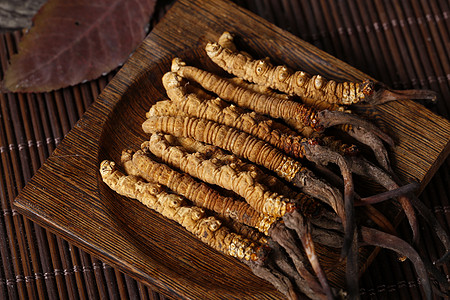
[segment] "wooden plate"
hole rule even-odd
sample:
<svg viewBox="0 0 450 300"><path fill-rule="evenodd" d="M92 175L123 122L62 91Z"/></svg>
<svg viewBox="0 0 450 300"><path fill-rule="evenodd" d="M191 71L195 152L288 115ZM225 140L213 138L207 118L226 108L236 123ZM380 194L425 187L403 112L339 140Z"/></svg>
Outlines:
<svg viewBox="0 0 450 300"><path fill-rule="evenodd" d="M221 0L182 0L176 3L140 46L92 106L64 139L52 155L15 200L17 210L34 221L55 232L74 244L147 284L164 294L179 297L209 299L247 299L252 297L260 299L281 298L280 294L268 283L254 276L246 266L205 246L176 224L147 209L137 202L118 196L102 183L98 171L99 164L104 158L118 161L122 149L131 146L136 148L146 137L140 128L146 113L152 104L165 97L161 82L162 75L169 70L170 60L177 55L190 63L208 69L215 68L202 51L207 40L216 40L224 30L238 33L238 41L257 57L271 56L276 62L284 62L289 66L335 79L362 80L368 76L273 25L231 3ZM401 101L366 110L393 135L397 143L391 152L394 168L403 179L411 177L418 179L424 187L449 152L450 126L448 121L435 115L423 107L410 101Z"/></svg>

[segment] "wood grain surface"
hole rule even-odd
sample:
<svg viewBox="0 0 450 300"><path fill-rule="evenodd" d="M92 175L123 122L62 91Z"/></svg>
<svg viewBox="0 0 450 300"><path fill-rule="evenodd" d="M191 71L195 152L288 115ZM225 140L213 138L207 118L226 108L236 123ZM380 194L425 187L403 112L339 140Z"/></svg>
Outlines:
<svg viewBox="0 0 450 300"><path fill-rule="evenodd" d="M87 112L64 139L52 155L17 197L15 203L19 212L57 233L67 240L138 279L144 281L161 293L177 297L218 299L243 298L271 299L282 297L270 284L256 277L242 264L207 247L186 232L179 226L142 207L139 203L117 196L100 181L98 170L100 161L107 158L117 161L123 148L139 145L146 137L140 127L146 112L154 102L164 98L161 76L169 70L170 59L178 55L190 63L209 69L215 68L202 51L206 41L215 40L225 30L237 32L239 44L254 55L261 57L270 56L277 62L283 62L292 67L340 80L362 80L368 76L256 16L225 1L181 1L176 3L164 17ZM449 153L450 125L448 121L437 116L418 104L410 101L402 101L362 110L369 116L376 116L377 123L392 134L397 144L391 151L394 168L404 180L414 177L421 182L423 188Z"/></svg>

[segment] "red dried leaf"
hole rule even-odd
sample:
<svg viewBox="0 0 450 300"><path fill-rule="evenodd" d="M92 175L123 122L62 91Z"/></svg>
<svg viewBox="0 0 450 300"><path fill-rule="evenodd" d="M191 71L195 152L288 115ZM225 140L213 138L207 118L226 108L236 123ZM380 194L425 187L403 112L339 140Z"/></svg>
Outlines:
<svg viewBox="0 0 450 300"><path fill-rule="evenodd" d="M110 71L125 61L130 54L145 37L145 29L154 10L156 0L49 0L36 15L34 20L35 24L20 42L18 54L12 56L10 66L5 73L3 85L8 90L18 92L45 92L77 84L83 81L95 79L102 74Z"/></svg>

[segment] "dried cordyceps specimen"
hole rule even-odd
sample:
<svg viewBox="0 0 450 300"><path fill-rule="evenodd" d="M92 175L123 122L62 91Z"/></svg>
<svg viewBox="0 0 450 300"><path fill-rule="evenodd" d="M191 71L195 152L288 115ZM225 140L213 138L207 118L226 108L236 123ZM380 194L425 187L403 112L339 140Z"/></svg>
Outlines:
<svg viewBox="0 0 450 300"><path fill-rule="evenodd" d="M163 77L163 82L166 87L167 92L172 101L161 101L155 104L150 110L146 117L167 115L176 116L190 116L209 120L232 127L234 127L257 137L265 141L295 157L302 158L306 156L311 161L321 164L330 162L334 162L338 164L341 159L337 159L336 155L340 156L340 154L329 151L319 145L320 140L307 138L301 138L284 126L268 118L254 112L248 112L239 107L234 106L218 98L204 98L195 93L188 93L186 86L182 79L173 72L168 72ZM317 153L322 159L330 159L327 161L318 161L313 155Z"/></svg>
<svg viewBox="0 0 450 300"><path fill-rule="evenodd" d="M222 164L228 164L230 167L238 172L242 171L249 172L254 179L270 189L276 190L294 201L298 210L314 224L324 229L337 230L341 230L341 224L329 226L331 221L323 222L324 217L327 213L322 204L302 192L295 191L277 178L269 173L262 170L255 165L247 162L232 154L225 153L222 149L206 144L200 142L190 138L182 137L175 137L171 135L165 135L164 138L171 145L179 145L190 153L196 152L200 152L208 159L213 159L220 160ZM371 208L369 217L374 223L378 224L383 228L387 228L387 231L394 232L392 224L379 212L375 209ZM330 242L333 243L336 241L326 241L322 240L320 243L331 246ZM314 240L321 237L313 236ZM407 192L411 189L409 189L401 192ZM148 145L145 141L143 145ZM358 205L363 205L359 201ZM317 228L315 232L319 232Z"/></svg>
<svg viewBox="0 0 450 300"><path fill-rule="evenodd" d="M233 199L225 199L227 207L225 208L219 202L224 199L215 191L205 185L194 182L188 175L179 173L173 170L167 166L156 162L138 151L133 156L131 151L124 151L122 155L122 162L127 172L133 175L138 175L148 180L157 182L168 186L192 201L197 205L211 209L222 215L227 216L246 223L260 230L269 234L274 240L279 241L291 256L300 274L308 284L309 289L317 285L313 276L309 274L304 266L301 252L295 248L295 239L282 224L273 225L276 220L267 216L256 214L248 207L243 209L243 205L238 204L238 208L234 209L232 201L237 202ZM243 211L245 216L238 217L232 212L237 210ZM308 257L315 257L314 249L311 249ZM309 231L306 238L313 240ZM201 199L205 194L207 198L213 197L214 199ZM312 247L311 243L306 247ZM314 269L320 270L320 266ZM313 291L305 291L311 294ZM322 276L323 280L327 277ZM187 178L192 180L185 180Z"/></svg>
<svg viewBox="0 0 450 300"><path fill-rule="evenodd" d="M212 120L211 117L221 120L223 124L228 125L231 121L229 117L236 118L240 116L245 121L247 115L253 119L257 119L260 126L265 127L262 131L270 131L275 130L280 133L288 136L298 134L294 130L260 114L253 112L249 112L238 106L228 104L219 98L215 98L201 89L189 84L188 82L181 85L182 90L180 92L180 82L181 78L175 76L173 72L168 72L163 77L163 83L169 96L173 101L167 100L159 101L150 108L147 117L168 115L177 116L195 116L201 118L207 118ZM342 143L342 141L315 131L311 129L305 136L310 136L322 144L337 152L342 155L355 155L359 153L359 148L355 145L347 145ZM263 93L284 99L291 99L284 94L278 94L271 90L264 91L268 89L255 84L251 84L244 82L239 78L224 79L226 80L254 92ZM173 61L175 67L180 62L179 58ZM219 117L214 115L219 113ZM247 122L254 122L250 120Z"/></svg>
<svg viewBox="0 0 450 300"><path fill-rule="evenodd" d="M301 138L290 134L283 134L287 130L282 128L281 124L275 125L276 123L271 120L253 112L246 112L236 106L227 104L219 98L211 99L200 98L197 94L192 93L188 93L180 77L170 71L163 76L163 83L169 96L173 101L164 101L157 104L150 110L147 116L158 115L158 107L165 105L163 109L159 109L159 111L164 111L162 115L183 116L182 111L188 116L214 121L214 122L235 128L252 135L270 144L295 158L306 158L311 161L320 164L327 164L331 162L337 164L340 168L344 179L345 193L345 197L353 197L353 183L351 173L344 158L339 154L324 147L322 147L316 139Z"/></svg>
<svg viewBox="0 0 450 300"><path fill-rule="evenodd" d="M249 261L263 261L265 254L263 245L259 245L231 232L225 227L221 226L221 222L213 217L205 215L205 211L199 207L187 205L183 197L166 192L161 185L153 183L146 182L136 176L130 175L126 175L117 170L114 162L104 160L100 166L100 173L104 182L113 190L122 195L138 200L148 207L160 213L164 216L177 222L203 241L217 250L234 257Z"/></svg>
<svg viewBox="0 0 450 300"><path fill-rule="evenodd" d="M284 195L288 198L293 199L297 204L301 202L303 203L308 202L303 211L311 211L307 214L312 215L316 209L307 207L311 204L313 206L315 202L311 201L311 198L302 192L294 191L283 182L275 176L258 168L256 165L243 160L233 154L229 154L220 148L197 141L191 138L181 137L175 137L171 135L165 135L164 138L170 145L176 146L180 146L190 153L199 152L207 159L211 159L220 160L221 164L228 164L233 170L248 172L257 181L270 189L278 191L280 194Z"/></svg>
<svg viewBox="0 0 450 300"><path fill-rule="evenodd" d="M187 66L181 59L177 58L172 61L172 70L183 77L196 82L206 89L216 94L224 100L232 102L241 107L249 109L261 114L267 115L273 118L281 118L300 133L307 136L311 135L315 131L321 131L326 128L342 124L352 124L351 129L347 130L353 137L372 148L382 166L388 170L390 167L387 153L381 141L382 140L393 146L393 140L386 134L372 124L354 115L345 112L325 110L317 111L305 105L292 100L264 94L258 93L217 75L191 66Z"/></svg>
<svg viewBox="0 0 450 300"><path fill-rule="evenodd" d="M342 256L346 256L353 240L354 229L355 225L354 220L354 210L353 203L343 203L342 196L338 190L327 183L314 176L312 172L293 159L283 154L277 149L254 137L238 130L209 121L191 118L167 117L152 117L143 123L143 130L148 133L161 132L178 136L185 136L193 138L206 143L214 145L234 153L268 169L273 171L279 176L299 187L306 193L325 202L332 207L341 218L343 222L345 230L344 243L342 249ZM352 257L350 261L355 261L357 257Z"/></svg>
<svg viewBox="0 0 450 300"><path fill-rule="evenodd" d="M286 264L285 258L270 258L269 248L254 241L248 240L226 228L220 221L210 216L206 216L205 211L198 207L185 204L184 198L167 192L158 184L143 181L139 176L126 175L117 170L114 163L110 161L103 161L100 166L100 173L105 183L112 189L122 195L138 200L148 207L177 222L210 246L224 253L237 258L248 264L255 274L273 283L279 290L292 299L296 299L294 287L286 275L295 271ZM403 241L396 237L367 227L360 227L360 235L362 242L371 245L376 245L394 250L408 257L413 261L417 271L421 278L427 296L431 295L431 286L427 274L427 269L431 271L432 266L425 266L415 250ZM324 299L326 295L319 291L310 289L315 285L297 274L295 281L300 289L312 299ZM298 222L302 218L287 218L285 222ZM284 256L279 250L275 250L272 255ZM297 224L289 224L295 228L303 228ZM276 249L276 245L270 243L271 247ZM283 269L281 273L277 268ZM310 239L310 234L305 236Z"/></svg>
<svg viewBox="0 0 450 300"><path fill-rule="evenodd" d="M266 215L272 215L276 217L282 217L286 224L288 220L299 219L296 221L290 221L290 224L296 223L295 228L291 228L298 234L306 251L309 260L321 283L322 287L327 294L331 295L331 291L325 275L319 264L315 251L310 230L307 222L304 217L297 213L290 214L295 208L295 203L291 202L282 195L272 192L255 180L252 173L233 169L228 164L222 164L217 158L207 159L196 153L190 154L180 147L171 146L162 135L153 134L149 142L142 145L165 162L176 167L189 174L211 184L214 184L233 191L240 195L253 207L258 211ZM284 247L292 259L297 268L298 272L312 285L314 280L309 273L305 273L305 269L303 264L299 258L301 254L295 245L295 237L281 224L277 223L269 228L268 232L270 236ZM265 205L261 207L261 203Z"/></svg>
<svg viewBox="0 0 450 300"><path fill-rule="evenodd" d="M269 281L288 297L292 299L297 299L294 286L290 280L284 273L293 273L293 269L285 265L280 267L275 264L274 259L269 259L271 255L270 247L257 241L253 241L233 232L219 220L206 214L203 208L186 204L184 198L178 195L166 192L161 185L144 181L137 176L124 174L117 170L114 162L104 160L100 166L100 173L104 182L113 190L122 195L138 200L148 207L168 218L177 222L202 241L217 250L227 255L238 258L249 266L255 274ZM302 290L313 299L326 299L320 292L311 290L309 283L300 282ZM285 255L276 250L279 257Z"/></svg>
<svg viewBox="0 0 450 300"><path fill-rule="evenodd" d="M172 68L179 74L200 83L203 87L216 93L220 96L237 104L260 112L269 114L273 117L279 117L283 115L280 103L286 103L287 100L270 97L247 90L239 86L234 85L229 81L214 74L186 65L178 59L173 59ZM386 169L390 169L387 153L379 140L375 138L372 134L360 127L359 132L363 134L365 140L374 150L375 155ZM353 189L351 185L351 176L346 165L335 153L329 151L329 155L321 157L330 159L334 157L334 162L338 162L347 180L345 184L347 188L345 194L349 209L352 202L350 198ZM178 88L179 84L175 76L169 76L164 80L169 96L173 98L185 98L184 92ZM399 200L407 215L412 228L415 239L417 239L417 223L413 208L407 198L401 197ZM324 150L316 143L310 143L311 140L307 140L299 149L304 150L316 148L316 151L309 151L310 156L316 153L316 157L320 157L321 153L318 149ZM289 148L292 144L293 139L283 139L282 146L276 145L282 149L294 150ZM283 117L289 123L293 122L298 123L288 114ZM274 99L275 107L269 105L270 99ZM275 138L277 136L272 134L270 136L266 134L265 137ZM261 101L261 108L254 101L258 102ZM213 116L214 112L206 114ZM292 106L298 103L292 102ZM191 110L188 114L194 112Z"/></svg>
<svg viewBox="0 0 450 300"><path fill-rule="evenodd" d="M327 212L321 204L302 192L295 191L277 178L269 173L265 172L253 164L242 160L233 154L228 154L221 149L211 145L205 144L190 138L182 137L175 137L171 135L165 135L164 138L171 145L181 146L190 153L196 152L200 152L208 159L212 159L220 160L222 164L227 164L236 171L240 171L251 172L251 175L254 179L270 189L274 189L291 199L296 203L296 209L298 210L314 224L326 229L341 230L341 225L330 227L329 221L324 223L321 220ZM370 208L370 214L368 210L367 218L371 218L374 223L378 224L389 232L395 232L392 225L382 214L372 207L364 203L367 198L365 198L361 201L357 202L357 205L365 205L366 208ZM400 193L405 193L412 190L408 185L394 190ZM329 246L330 244L326 242L320 242ZM312 238L316 241L316 236ZM143 145L147 144L146 141Z"/></svg>
<svg viewBox="0 0 450 300"><path fill-rule="evenodd" d="M197 205L218 213L226 218L231 218L257 229L262 232L267 233L269 228L276 219L272 217L261 214L253 209L246 203L231 197L226 197L202 182L197 181L188 174L181 173L171 168L165 164L159 163L139 150L134 153L131 151L123 151L121 161L127 173L140 176L149 181L156 182L166 186L175 192L187 198L192 201Z"/></svg>
<svg viewBox="0 0 450 300"><path fill-rule="evenodd" d="M262 62L243 52L238 53L231 34L226 33L220 37L218 45L208 44L207 49L215 58L224 59L220 64L243 70L258 79L254 85L243 80L248 78L224 78L186 65L179 59L173 59L172 71L164 75L163 83L170 100L161 101L152 106L142 127L151 136L136 153L130 150L122 152L122 164L128 176L120 173L105 162L100 169L106 175L106 183L121 194L148 201L149 206L182 224L190 209L201 212L199 228L193 229L196 235L217 249L216 231L221 232L220 239L227 235L240 237L232 241L233 253L228 253L246 263L256 275L266 279L290 299L298 299L298 291L313 299L334 299L337 293L329 284L315 252L315 244L341 249L342 259L346 258L346 288L349 299L358 298L359 248L366 245L374 245L390 249L412 260L427 298L431 298L432 287L427 274L432 274L445 290L450 286L433 264L423 261L411 246L397 237L394 227L384 215L367 203L376 203L395 196L403 207L413 230L413 240L417 241L415 207L436 231L446 250L437 263L445 262L450 255L450 239L430 211L414 197L404 195L418 187L416 181L400 187L390 169L388 155L381 141L393 142L387 135L371 124L346 111L342 104L368 100L377 103L393 97L392 91L386 90L371 94L372 83L343 83L329 82L318 76L309 77L303 73L295 73L283 67L273 67L267 59ZM312 103L320 112L293 101L291 96L276 92L300 77L304 79L306 97L326 94L325 100L333 100L337 92L345 95L342 103L312 99ZM349 146L330 136L323 129L333 125L374 149L376 158L385 170L376 166L359 154L356 146ZM364 176L389 191L362 198L353 191L352 173ZM304 166L315 162L316 170L331 180L331 184L319 178ZM330 162L340 167L343 180L327 167ZM335 186L344 187L344 198ZM224 242L218 247L224 253ZM180 195L173 195L168 189ZM283 119L279 123L274 118Z"/></svg>
<svg viewBox="0 0 450 300"><path fill-rule="evenodd" d="M255 181L250 172L239 172L234 169L228 164L223 164L217 159L206 159L197 153L189 154L180 147L174 147L169 145L161 135L153 134L150 139L150 142L145 144L152 153L163 161L207 183L217 185L229 190L233 191L245 199L253 208L261 213L275 217L282 217L289 208L289 204L290 200L279 194L271 191L262 185Z"/></svg>
<svg viewBox="0 0 450 300"><path fill-rule="evenodd" d="M241 131L209 121L200 119L163 116L161 117L150 117L142 125L144 132L149 133L153 133L160 132L183 137L190 137L203 142L214 145L243 157L255 163L275 172L280 177L300 187L305 193L324 201L328 204L343 218L345 218L342 202L342 197L339 191L320 180L312 174L312 172L298 162L282 153L277 149L258 139Z"/></svg>
<svg viewBox="0 0 450 300"><path fill-rule="evenodd" d="M369 79L362 82L345 82L339 83L332 80L327 80L319 75L311 76L302 71L294 71L285 66L274 66L266 59L255 60L250 56L246 54L238 53L234 45L232 35L227 32L222 35L218 43L208 43L206 47L207 54L214 62L227 71L245 80L275 89L291 95L297 95L308 101L310 105L315 106L316 102L325 101L333 105L349 105L361 102L367 102L373 104L378 104L393 100L406 99L436 99L436 93L432 91L422 90L407 90L399 91L389 90L387 87L379 86Z"/></svg>

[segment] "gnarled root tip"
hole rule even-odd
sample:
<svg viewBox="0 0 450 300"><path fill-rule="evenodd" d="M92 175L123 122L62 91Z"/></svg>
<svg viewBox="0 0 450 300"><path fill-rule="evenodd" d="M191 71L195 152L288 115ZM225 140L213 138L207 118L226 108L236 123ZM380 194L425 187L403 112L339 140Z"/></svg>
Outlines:
<svg viewBox="0 0 450 300"><path fill-rule="evenodd" d="M254 263L250 261L244 261L250 268L254 274L263 279L266 280L275 286L277 290L284 294L288 299L295 300L299 299L299 298L290 279L286 275L279 271L277 267L272 264L274 263L269 262L263 265Z"/></svg>
<svg viewBox="0 0 450 300"><path fill-rule="evenodd" d="M371 132L367 131L362 128L354 127L347 131L348 134L357 140L371 148L374 154L377 161L383 169L387 171L388 173L392 173L392 169L391 167L388 153L381 140Z"/></svg>
<svg viewBox="0 0 450 300"><path fill-rule="evenodd" d="M437 93L431 90L393 90L382 88L381 87L378 91L374 92L372 96L368 97L367 102L371 104L376 105L392 101L409 99L407 100L427 100L433 103L437 101L438 95Z"/></svg>
<svg viewBox="0 0 450 300"><path fill-rule="evenodd" d="M420 188L420 184L416 181L414 181L398 188L389 190L388 191L371 196L363 198L362 197L359 201L355 201L355 206L360 206L382 202L391 199L416 191Z"/></svg>
<svg viewBox="0 0 450 300"><path fill-rule="evenodd" d="M431 285L426 268L424 263L417 252L406 242L399 238L389 234L371 228L365 227L361 227L360 234L362 241L370 245L377 246L395 251L396 252L409 258L414 265L416 272L422 283L423 288L427 299L432 299L432 289Z"/></svg>
<svg viewBox="0 0 450 300"><path fill-rule="evenodd" d="M355 127L364 128L366 131L371 132L390 145L393 146L394 142L390 136L385 133L380 129L373 124L367 121L362 119L358 116L349 113L337 111L321 110L323 111L318 112L317 115L319 119L319 124L325 128L338 125L349 124Z"/></svg>
<svg viewBox="0 0 450 300"><path fill-rule="evenodd" d="M285 250L295 267L295 272L300 277L296 280L299 289L309 297L318 294L323 294L323 290L321 286L314 276L314 275L309 272L305 265L306 261L299 247L293 231L290 230L280 222L278 222L273 224L269 231L270 238ZM277 256L277 251L276 247L272 247L275 245L270 245L274 250L273 256ZM279 252L282 249L278 249Z"/></svg>
<svg viewBox="0 0 450 300"><path fill-rule="evenodd" d="M295 231L300 239L305 250L308 259L320 283L325 294L327 295L328 299L334 299L333 293L327 279L326 275L321 266L318 259L317 255L315 251L314 245L311 234L310 225L301 214L297 210L292 212L284 215L283 219L287 227Z"/></svg>

